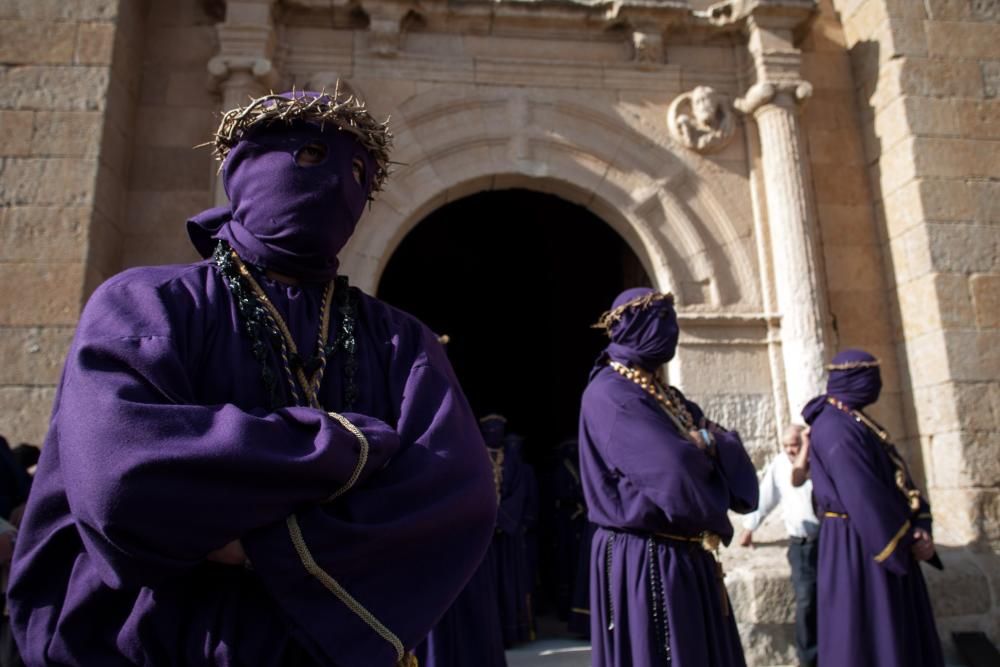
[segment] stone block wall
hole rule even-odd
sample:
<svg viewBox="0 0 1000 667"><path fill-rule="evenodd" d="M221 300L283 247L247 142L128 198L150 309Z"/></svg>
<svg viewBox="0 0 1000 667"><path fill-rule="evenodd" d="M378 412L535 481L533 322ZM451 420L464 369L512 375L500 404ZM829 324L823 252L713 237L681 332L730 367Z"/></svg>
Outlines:
<svg viewBox="0 0 1000 667"><path fill-rule="evenodd" d="M123 188L131 146L131 106L139 75L135 53L141 32L135 29L143 9L143 2L111 0L7 0L0 4L0 288L0 354L5 361L0 377L0 432L17 440L39 443L43 438L58 376L87 288L117 270Z"/></svg>
<svg viewBox="0 0 1000 667"><path fill-rule="evenodd" d="M906 432L913 447L922 451L927 485L935 511L935 536L955 563L949 570L967 575L978 572L979 588L990 593L986 600L958 593L962 586L948 586L948 573L929 577L941 596L934 599L944 627L980 627L1000 640L1000 578L995 556L1000 544L1000 335L997 296L1000 283L1000 184L1000 102L996 98L1000 59L1000 4L983 0L835 0L850 51L867 168L882 249L895 344L906 396ZM963 607L959 599L978 600Z"/></svg>
<svg viewBox="0 0 1000 667"><path fill-rule="evenodd" d="M219 111L219 96L206 68L207 62L218 50L215 27L216 19L205 12L204 4L198 0L179 0L168 2L158 0L151 3L143 30L146 44L141 63L143 74L137 102L133 168L128 184L121 267L194 261L197 257L187 238L184 221L192 215L213 205L211 188L217 163L212 159L210 148L193 148L209 140Z"/></svg>

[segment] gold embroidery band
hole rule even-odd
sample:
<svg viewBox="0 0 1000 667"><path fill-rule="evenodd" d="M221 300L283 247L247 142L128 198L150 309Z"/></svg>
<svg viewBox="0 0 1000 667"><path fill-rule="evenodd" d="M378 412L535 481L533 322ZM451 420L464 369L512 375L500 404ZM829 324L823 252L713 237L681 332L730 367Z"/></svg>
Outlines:
<svg viewBox="0 0 1000 667"><path fill-rule="evenodd" d="M848 519L848 515L843 513L839 513L830 511L826 511L824 514L825 517L834 518Z"/></svg>
<svg viewBox="0 0 1000 667"><path fill-rule="evenodd" d="M335 420L339 422L342 426L356 437L360 445L360 452L357 464L351 476L345 484L339 489L329 496L326 502L332 501L353 487L359 478L367 461L370 447L368 440L361 430L354 425L346 418L338 413L333 412L329 412L328 415Z"/></svg>
<svg viewBox="0 0 1000 667"><path fill-rule="evenodd" d="M316 579L374 631L386 641L392 645L397 654L397 659L402 665L410 664L402 643L398 637L385 626L369 611L347 592L344 588L316 563L304 540L296 515L290 515L286 521L291 539L295 549L306 571Z"/></svg>
<svg viewBox="0 0 1000 667"><path fill-rule="evenodd" d="M896 534L879 554L874 557L875 561L880 563L883 562L890 557L897 547L899 542L911 527L911 523L908 519Z"/></svg>
<svg viewBox="0 0 1000 667"><path fill-rule="evenodd" d="M921 513L917 515L917 519L922 519L933 520L932 514L928 512L926 513Z"/></svg>

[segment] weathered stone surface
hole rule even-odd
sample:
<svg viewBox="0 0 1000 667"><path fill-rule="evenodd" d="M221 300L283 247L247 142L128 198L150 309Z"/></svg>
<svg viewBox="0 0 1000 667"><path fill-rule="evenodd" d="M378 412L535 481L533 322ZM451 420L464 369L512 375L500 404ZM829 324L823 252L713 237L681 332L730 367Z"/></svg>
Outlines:
<svg viewBox="0 0 1000 667"><path fill-rule="evenodd" d="M0 262L25 262L30 261L77 262L84 260L82 253L85 245L86 231L91 212L87 206L62 207L16 206L11 208L0 208Z"/></svg>
<svg viewBox="0 0 1000 667"><path fill-rule="evenodd" d="M20 67L0 67L0 108L10 109L75 111L102 110L105 105L105 98L109 77L107 67L51 66L24 66Z"/></svg>
<svg viewBox="0 0 1000 667"><path fill-rule="evenodd" d="M209 140L218 123L218 118L215 113L207 109L195 107L141 107L136 119L136 147L145 146L194 149L193 147ZM206 155L210 154L210 149L202 148L197 151ZM170 132L165 132L164 128L170 128Z"/></svg>
<svg viewBox="0 0 1000 667"><path fill-rule="evenodd" d="M0 285L5 286L0 292L0 326L20 326L75 325L79 314L83 271L82 264L36 262L23 264L0 263Z"/></svg>
<svg viewBox="0 0 1000 667"><path fill-rule="evenodd" d="M27 442L32 444L41 445L48 429L48 423L55 391L54 387L8 386L0 386L0 433L14 443Z"/></svg>
<svg viewBox="0 0 1000 667"><path fill-rule="evenodd" d="M1000 62L996 61L987 61L981 63L982 88L982 95L987 98L994 98L1000 95Z"/></svg>
<svg viewBox="0 0 1000 667"><path fill-rule="evenodd" d="M6 65L67 63L72 62L77 31L77 26L73 23L61 23L32 20L0 20L0 61Z"/></svg>
<svg viewBox="0 0 1000 667"><path fill-rule="evenodd" d="M0 331L0 358L5 359L3 382L8 385L18 385L33 386L57 384L66 353L74 332L73 327L13 327L1 326Z"/></svg>
<svg viewBox="0 0 1000 667"><path fill-rule="evenodd" d="M75 50L75 62L86 65L111 65L115 40L116 25L112 23L85 23L79 25Z"/></svg>
<svg viewBox="0 0 1000 667"><path fill-rule="evenodd" d="M930 54L939 57L984 59L989 58L1000 58L1000 24L991 22L959 22L931 21L926 24L927 41Z"/></svg>
<svg viewBox="0 0 1000 667"><path fill-rule="evenodd" d="M212 174L212 165L207 154L197 152L189 148L171 148L150 147L137 151L132 158L132 174L131 187L137 190L156 191L188 191L204 189Z"/></svg>
<svg viewBox="0 0 1000 667"><path fill-rule="evenodd" d="M72 206L89 204L93 198L93 183L97 163L92 159L62 158L0 158L0 206L46 205L57 206L68 205Z"/></svg>
<svg viewBox="0 0 1000 667"><path fill-rule="evenodd" d="M970 287L977 325L984 329L1000 329L1000 275L991 274L987 275L975 275L970 278Z"/></svg>
<svg viewBox="0 0 1000 667"><path fill-rule="evenodd" d="M95 20L110 20L116 18L120 0L6 0L0 7L0 17L5 18L36 20L88 21Z"/></svg>
<svg viewBox="0 0 1000 667"><path fill-rule="evenodd" d="M1000 271L1000 234L994 225L965 224L957 223L934 224L928 223L927 227L930 246L931 260L935 270L946 272L967 274L972 273L988 273Z"/></svg>
<svg viewBox="0 0 1000 667"><path fill-rule="evenodd" d="M97 158L100 145L102 117L100 113L95 111L52 112L46 111L35 112L34 129L31 142L31 151L34 156L45 157L78 157Z"/></svg>
<svg viewBox="0 0 1000 667"><path fill-rule="evenodd" d="M942 571L926 566L922 568L933 605L936 617L965 616L980 614L989 612L992 605L989 579L976 560L966 550L940 546L938 552L946 568Z"/></svg>
<svg viewBox="0 0 1000 667"><path fill-rule="evenodd" d="M7 156L25 156L30 154L33 123L33 111L0 111L0 151Z"/></svg>

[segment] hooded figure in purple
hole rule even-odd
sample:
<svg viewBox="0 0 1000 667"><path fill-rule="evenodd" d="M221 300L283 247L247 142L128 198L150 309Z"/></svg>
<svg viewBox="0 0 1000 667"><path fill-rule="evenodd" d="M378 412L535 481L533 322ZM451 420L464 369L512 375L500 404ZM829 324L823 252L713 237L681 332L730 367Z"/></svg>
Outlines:
<svg viewBox="0 0 1000 667"><path fill-rule="evenodd" d="M420 667L507 667L498 595L497 562L495 551L491 545L471 579L454 602L415 651ZM490 447L491 458L495 457L496 448ZM495 486L498 503L500 494L499 487Z"/></svg>
<svg viewBox="0 0 1000 667"><path fill-rule="evenodd" d="M882 387L878 360L861 350L845 350L833 358L826 393L810 400L802 414L811 427L810 470L817 509L821 521L818 564L818 664L856 667L939 667L944 664L934 619L919 561L941 568L932 539L930 507L911 479L910 472L884 430L861 410L876 401Z"/></svg>
<svg viewBox="0 0 1000 667"><path fill-rule="evenodd" d="M490 414L480 419L480 427L494 465L494 478L498 503L496 526L491 548L496 564L499 609L504 645L510 647L529 640L531 633L530 603L526 572L528 567L524 527L530 496L529 482L524 463L517 449L505 446L506 419L500 415Z"/></svg>
<svg viewBox="0 0 1000 667"><path fill-rule="evenodd" d="M655 377L656 370L674 356L679 332L672 296L641 287L623 291L599 323L612 341L598 358L582 400L580 423L580 468L590 521L596 525L591 554L591 620L592 659L594 667L644 667L670 665L681 667L732 667L746 664L716 554L719 542L728 544L734 534L726 511L749 512L757 506L757 475L738 435L708 420L697 405Z"/></svg>
<svg viewBox="0 0 1000 667"><path fill-rule="evenodd" d="M489 542L496 511L489 461L474 419L437 338L417 320L347 285L336 276L337 259L371 195L385 179L391 135L355 101L301 93L261 98L225 116L215 139L231 206L207 211L188 223L192 239L206 259L192 265L136 268L117 275L98 288L85 307L67 359L15 556L9 594L11 621L27 665L336 665L340 667L389 667L414 661L408 655L475 572Z"/></svg>

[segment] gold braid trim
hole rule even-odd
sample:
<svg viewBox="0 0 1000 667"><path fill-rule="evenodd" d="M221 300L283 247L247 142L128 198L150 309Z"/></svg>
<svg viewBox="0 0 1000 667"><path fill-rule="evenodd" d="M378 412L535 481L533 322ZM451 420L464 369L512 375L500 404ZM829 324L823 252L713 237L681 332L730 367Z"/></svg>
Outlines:
<svg viewBox="0 0 1000 667"><path fill-rule="evenodd" d="M340 423L346 430L353 434L358 441L360 446L360 451L358 461L354 470L351 476L343 486L328 497L326 502L332 501L353 487L359 478L367 461L369 453L370 447L368 440L362 431L341 414L333 412L328 412L329 416Z"/></svg>
<svg viewBox="0 0 1000 667"><path fill-rule="evenodd" d="M888 559L896 549L899 542L909 530L911 528L911 524L910 520L907 520L900 529L881 552L874 557L874 561L881 563Z"/></svg>
<svg viewBox="0 0 1000 667"><path fill-rule="evenodd" d="M876 359L872 361L861 361L847 362L839 364L826 364L826 370L835 370L839 371L844 370L851 370L861 368L874 368L880 366L880 361Z"/></svg>
<svg viewBox="0 0 1000 667"><path fill-rule="evenodd" d="M284 319L236 251L231 250L232 257L240 273L256 296L264 306L281 333L286 347L293 355L300 356L295 341ZM298 367L292 372L288 364L287 359L283 359L286 372L293 376L304 393L310 407L321 409L318 395L326 365L325 358L320 367L311 377L307 377L302 367ZM329 337L330 314L335 285L335 281L330 280L325 287L321 309L321 319L318 339L320 347ZM292 385L294 394L294 381L289 378Z"/></svg>
<svg viewBox="0 0 1000 667"><path fill-rule="evenodd" d="M591 328L602 329L610 336L610 330L613 325L622 318L626 311L633 309L644 310L654 303L660 301L666 301L669 305L674 305L674 296L671 292L664 293L652 292L645 295L632 299L617 307L602 314L597 323L591 325Z"/></svg>
<svg viewBox="0 0 1000 667"><path fill-rule="evenodd" d="M296 515L290 515L286 521L292 543L306 571L316 579L374 631L387 642L391 644L396 652L398 664L403 665L412 665L415 661L411 661L412 657L407 654L399 638L385 626L369 611L347 592L344 588L316 563L304 540Z"/></svg>
<svg viewBox="0 0 1000 667"><path fill-rule="evenodd" d="M290 98L273 93L249 100L246 106L235 108L224 113L211 141L201 146L213 146L215 158L220 161L224 160L232 148L253 128L281 122L288 124L298 120L317 123L322 127L327 123L353 135L370 154L376 165L372 183L372 193L382 190L389 173L390 157L393 141L393 136L388 127L388 120L379 124L368 111L365 104L353 95L342 96L339 80L332 94L322 90L319 94L299 95Z"/></svg>

